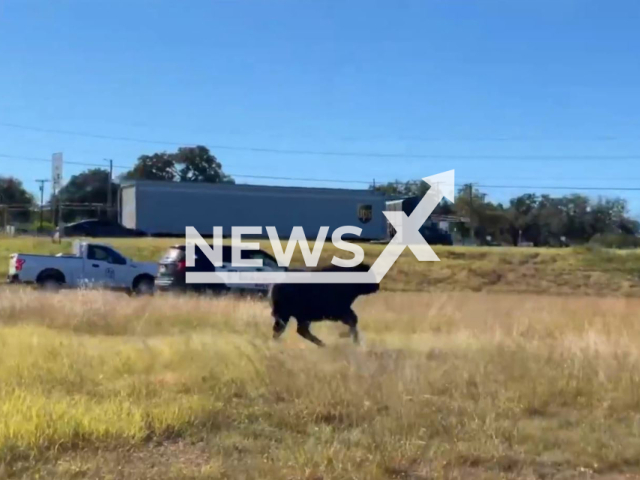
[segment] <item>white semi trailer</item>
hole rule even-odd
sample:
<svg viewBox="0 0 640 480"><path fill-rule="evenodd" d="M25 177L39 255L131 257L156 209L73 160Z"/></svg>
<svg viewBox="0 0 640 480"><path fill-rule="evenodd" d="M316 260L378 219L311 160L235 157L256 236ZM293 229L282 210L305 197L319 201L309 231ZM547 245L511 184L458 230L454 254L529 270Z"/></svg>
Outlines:
<svg viewBox="0 0 640 480"><path fill-rule="evenodd" d="M329 226L328 237L340 226L355 226L362 229L360 238L364 240L382 240L387 238L387 221L384 215L386 197L383 193L370 190L315 188L177 182L131 181L122 184L119 199L120 221L124 226L141 230L151 235L184 236L186 226L195 227L201 235L212 235L214 225L222 227L224 236L230 236L232 226L262 226L265 238L267 234L264 227L275 226L281 238L288 238L294 226L302 226L308 239L316 239L321 226Z"/></svg>

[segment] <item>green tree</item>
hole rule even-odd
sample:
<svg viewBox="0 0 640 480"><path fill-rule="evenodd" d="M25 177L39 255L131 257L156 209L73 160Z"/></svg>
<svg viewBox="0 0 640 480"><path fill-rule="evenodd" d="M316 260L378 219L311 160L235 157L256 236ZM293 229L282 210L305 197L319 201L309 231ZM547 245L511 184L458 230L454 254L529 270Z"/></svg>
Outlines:
<svg viewBox="0 0 640 480"><path fill-rule="evenodd" d="M622 199L601 198L595 201L581 194L572 194L560 197L527 193L510 199L507 208L499 203L495 204L486 199L486 194L469 184L459 187L454 204L444 200L433 212L437 214L455 215L470 218L473 232L463 225L458 227L464 236L472 235L481 244L490 238L497 241L510 243L517 246L522 241L530 241L536 246L557 246L569 243L585 243L598 236L622 236L635 237L640 231L640 223L628 216L627 203ZM421 180L405 182L396 181L369 187L392 196L406 197L423 196L430 186ZM623 244L635 242L622 239Z"/></svg>
<svg viewBox="0 0 640 480"><path fill-rule="evenodd" d="M618 227L621 233L628 235L636 235L640 234L640 222L636 220L629 218L625 216L621 221Z"/></svg>
<svg viewBox="0 0 640 480"><path fill-rule="evenodd" d="M539 237L538 242L542 245L546 245L557 246L565 244L566 238L566 234L565 227L567 223L567 217L566 213L562 207L563 203L563 198L554 198L548 195L542 195L539 200L537 206L537 221L539 225Z"/></svg>
<svg viewBox="0 0 640 480"><path fill-rule="evenodd" d="M469 184L465 184L458 189L455 200L454 207L457 214L470 218L472 222L477 224L480 219L479 217L481 213L486 207L485 199L486 195Z"/></svg>
<svg viewBox="0 0 640 480"><path fill-rule="evenodd" d="M473 236L481 244L486 242L489 236L493 241L504 241L509 224L506 212L501 204L496 205L486 200L486 194L470 184L464 184L458 191L453 208L454 214L469 218L473 229ZM467 227L463 228L465 235L471 235L471 232L467 232Z"/></svg>
<svg viewBox="0 0 640 480"><path fill-rule="evenodd" d="M595 233L616 233L624 219L627 208L625 200L619 199L604 199L600 198L596 203L591 205L589 213L589 218L590 230Z"/></svg>
<svg viewBox="0 0 640 480"><path fill-rule="evenodd" d="M87 170L79 174L72 176L63 188L59 192L58 197L62 203L78 204L77 206L68 206L63 209L63 221L69 222L79 218L95 217L97 212L105 216L108 210L99 208L93 209L82 208L80 204L95 204L104 205L108 202L109 172L103 169L97 168ZM112 199L116 199L118 192L118 185L113 181L111 185L112 193Z"/></svg>
<svg viewBox="0 0 640 480"><path fill-rule="evenodd" d="M514 245L521 239L532 241L536 245L560 245L566 242L577 243L586 243L596 236L609 235L635 235L638 231L638 222L627 217L627 203L621 199L599 199L595 202L583 195L573 194L556 198L546 195L525 194L511 200L508 211Z"/></svg>
<svg viewBox="0 0 640 480"><path fill-rule="evenodd" d="M33 195L25 189L21 181L13 177L6 177L2 176L0 179L0 204L11 205L23 205L31 207L31 206L35 205L36 201Z"/></svg>
<svg viewBox="0 0 640 480"><path fill-rule="evenodd" d="M31 209L36 205L36 201L33 195L25 189L21 181L13 177L6 177L2 176L0 179L0 204L11 206L23 206L24 209L15 210L7 212L7 220L9 223L17 221L20 222L25 222L30 219Z"/></svg>
<svg viewBox="0 0 640 480"><path fill-rule="evenodd" d="M143 155L139 157L135 166L121 177L125 179L134 179L187 182L230 183L235 182L232 178L223 172L221 164L206 146L196 146L194 147L181 147L174 153L161 152L150 155Z"/></svg>
<svg viewBox="0 0 640 480"><path fill-rule="evenodd" d="M138 179L168 181L174 181L178 176L178 172L175 165L174 154L163 152L149 155L141 155L138 159L136 164L133 169L124 174L122 178L129 179Z"/></svg>
<svg viewBox="0 0 640 480"><path fill-rule="evenodd" d="M538 208L539 198L537 195L528 193L519 196L510 200L507 216L510 221L510 226L512 242L516 246L523 240L531 241L536 247L540 242L540 228L538 217Z"/></svg>
<svg viewBox="0 0 640 480"><path fill-rule="evenodd" d="M564 235L573 243L580 243L587 242L594 233L590 227L589 214L591 207L591 202L588 197L580 194L571 194L561 198L559 203L565 217L565 223L563 229Z"/></svg>
<svg viewBox="0 0 640 480"><path fill-rule="evenodd" d="M109 171L99 168L93 168L72 176L59 193L60 200L65 203L102 204L106 204L108 198L109 178ZM112 183L112 192L113 198L116 198L118 188L117 184Z"/></svg>
<svg viewBox="0 0 640 480"><path fill-rule="evenodd" d="M392 197L418 197L422 198L430 189L430 185L421 179L419 180L413 180L405 182L398 181L390 182L383 184L379 184L375 186L371 185L369 187L370 190L374 190L385 194ZM441 215L453 215L455 212L453 204L444 198L436 207L433 212L434 214Z"/></svg>
<svg viewBox="0 0 640 480"><path fill-rule="evenodd" d="M222 171L222 166L215 156L204 146L198 146L194 147L186 147L180 148L174 156L174 160L177 167L179 167L178 176L179 181L218 183L233 183L233 179Z"/></svg>
<svg viewBox="0 0 640 480"><path fill-rule="evenodd" d="M382 192L388 195L404 196L408 197L413 196L423 197L431 187L421 179L419 180L412 180L404 182L398 180L376 185L370 185L369 189Z"/></svg>
<svg viewBox="0 0 640 480"><path fill-rule="evenodd" d="M404 183L397 180L398 181L384 183L384 184L369 185L369 190L372 190L383 193L389 196L409 196L404 189Z"/></svg>

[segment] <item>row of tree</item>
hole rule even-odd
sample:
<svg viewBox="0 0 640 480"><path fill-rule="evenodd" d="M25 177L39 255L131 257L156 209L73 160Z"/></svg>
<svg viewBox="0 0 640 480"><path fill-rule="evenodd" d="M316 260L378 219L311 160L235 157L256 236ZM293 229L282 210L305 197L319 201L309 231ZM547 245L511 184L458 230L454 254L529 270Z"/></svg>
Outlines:
<svg viewBox="0 0 640 480"><path fill-rule="evenodd" d="M117 198L118 182L124 180L144 180L188 182L233 183L233 179L222 171L222 166L215 156L204 146L179 148L175 153L163 152L140 156L132 169L112 181L112 198ZM97 168L72 176L69 181L59 192L60 200L64 203L105 203L108 196L109 175L106 170Z"/></svg>
<svg viewBox="0 0 640 480"><path fill-rule="evenodd" d="M468 184L459 189L454 203L443 200L433 213L466 217L471 221L461 229L472 228L475 239L481 243L493 242L517 245L523 242L530 242L537 246L558 246L583 243L605 236L622 236L635 237L640 231L640 223L629 216L627 203L624 199L600 198L595 200L580 194L572 194L559 197L529 193L513 198L506 204L490 202L486 198L486 194ZM429 189L428 185L421 181L395 182L370 187L392 195L422 197Z"/></svg>
<svg viewBox="0 0 640 480"><path fill-rule="evenodd" d="M475 237L480 243L487 242L509 243L516 246L523 241L531 242L535 245L555 245L584 243L599 235L616 234L634 236L640 232L640 224L629 216L626 202L622 199L603 199L593 200L583 195L575 194L558 197L529 193L511 199L508 204L494 203L486 199L486 194L469 185L464 185L459 190L454 204L445 200L437 207L435 213L468 217L471 222L460 227L465 235ZM163 152L140 156L133 168L112 181L112 198L117 198L118 183L124 179L155 180L185 182L234 183L233 178L223 172L221 162L204 146L179 148L175 153ZM50 202L79 205L96 204L104 205L108 199L109 175L107 170L96 168L72 176L58 194L58 198L51 198ZM17 179L0 177L0 204L36 207L37 201ZM390 195L422 197L428 190L429 186L420 180L405 182L393 182L369 187ZM63 210L63 218L67 223L87 212L79 207L70 207Z"/></svg>
<svg viewBox="0 0 640 480"><path fill-rule="evenodd" d="M223 172L222 166L215 156L204 146L179 148L175 153L163 152L140 156L132 169L109 181L109 171L99 168L90 169L73 176L56 195L51 195L47 204L55 207L61 203L67 205L62 212L62 218L66 223L82 217L100 214L108 214L108 210L89 207L89 205L105 205L109 197L108 191L111 187L111 198L116 199L121 180L132 179L157 180L187 182L233 183L235 181ZM30 215L30 209L35 208L38 203L37 199L25 189L23 184L17 179L0 177L0 204L19 206L24 208L13 213L12 218L24 222ZM56 208L53 216L58 216Z"/></svg>

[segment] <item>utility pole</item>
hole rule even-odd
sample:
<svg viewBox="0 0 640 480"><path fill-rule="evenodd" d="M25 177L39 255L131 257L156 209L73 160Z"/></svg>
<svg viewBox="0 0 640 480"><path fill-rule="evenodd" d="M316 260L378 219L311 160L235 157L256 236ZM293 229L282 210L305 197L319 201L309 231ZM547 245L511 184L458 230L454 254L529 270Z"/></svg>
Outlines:
<svg viewBox="0 0 640 480"><path fill-rule="evenodd" d="M42 231L43 227L43 216L44 194L44 184L50 181L51 180L45 179L38 179L40 180L36 180L36 182L40 183L40 187L39 187L41 195L40 210L40 232Z"/></svg>
<svg viewBox="0 0 640 480"><path fill-rule="evenodd" d="M51 221L56 227L60 226L62 203L60 198L60 192L62 188L63 154L60 152L52 154L52 208Z"/></svg>
<svg viewBox="0 0 640 480"><path fill-rule="evenodd" d="M112 199L112 187L113 165L113 160L107 160L109 163L109 175L107 195L107 218L111 221Z"/></svg>
<svg viewBox="0 0 640 480"><path fill-rule="evenodd" d="M59 192L56 188L56 184L54 182L53 184L51 200L51 221L56 228L59 223L59 214L58 212L60 208Z"/></svg>
<svg viewBox="0 0 640 480"><path fill-rule="evenodd" d="M56 216L58 201L57 196L57 192L54 185L52 189L51 204L51 223L52 221L54 227L57 227L57 214Z"/></svg>
<svg viewBox="0 0 640 480"><path fill-rule="evenodd" d="M469 182L469 217L471 234L471 238L472 242L475 242L475 236L473 220L473 184Z"/></svg>

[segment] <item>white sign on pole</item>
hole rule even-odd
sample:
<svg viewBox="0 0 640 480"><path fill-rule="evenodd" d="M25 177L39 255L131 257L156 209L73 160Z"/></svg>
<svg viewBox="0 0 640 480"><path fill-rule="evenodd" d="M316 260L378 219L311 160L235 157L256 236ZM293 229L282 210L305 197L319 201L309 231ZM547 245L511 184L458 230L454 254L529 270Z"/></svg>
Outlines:
<svg viewBox="0 0 640 480"><path fill-rule="evenodd" d="M54 191L58 191L62 185L63 163L63 157L62 153L54 153L52 156L52 182Z"/></svg>

